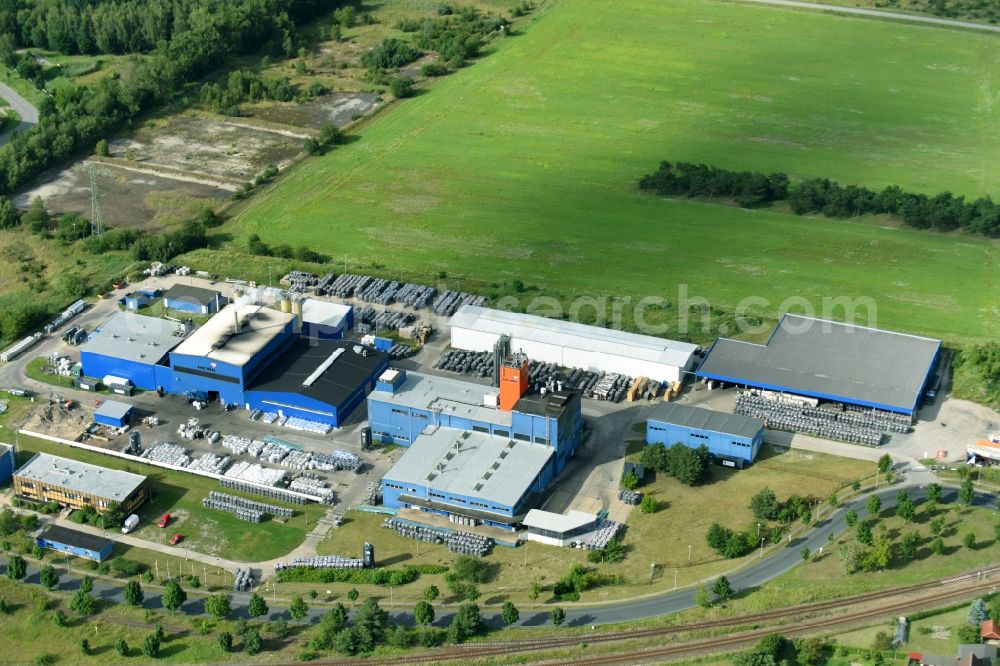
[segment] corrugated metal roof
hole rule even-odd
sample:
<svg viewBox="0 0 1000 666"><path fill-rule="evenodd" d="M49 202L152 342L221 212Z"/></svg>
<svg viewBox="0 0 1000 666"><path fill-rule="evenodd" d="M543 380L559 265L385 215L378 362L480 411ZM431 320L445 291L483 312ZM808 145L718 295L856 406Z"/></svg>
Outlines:
<svg viewBox="0 0 1000 666"><path fill-rule="evenodd" d="M303 300L302 307L302 316L303 322L324 325L334 327L339 327L352 308L348 305L315 299L308 298Z"/></svg>
<svg viewBox="0 0 1000 666"><path fill-rule="evenodd" d="M498 389L465 381L415 372L408 372L405 381L394 393L378 390L371 392L369 397L378 401L392 403L418 409L434 411L494 424L510 426L512 421L510 413L484 405L484 395L488 393L492 395L498 394Z"/></svg>
<svg viewBox="0 0 1000 666"><path fill-rule="evenodd" d="M167 320L121 311L103 324L98 332L81 347L81 352L100 354L130 361L148 364L155 364L160 360L175 346L183 341L183 336L176 334L184 329L180 324Z"/></svg>
<svg viewBox="0 0 1000 666"><path fill-rule="evenodd" d="M679 367L686 367L697 347L693 344L538 316L465 305L451 319L449 326L474 330L497 335L506 334L515 339L520 338L549 344Z"/></svg>
<svg viewBox="0 0 1000 666"><path fill-rule="evenodd" d="M506 506L513 506L525 493L554 453L554 448L480 433L451 428L437 428L421 434L391 469L384 475L384 479L406 485L420 486L460 496L476 498Z"/></svg>
<svg viewBox="0 0 1000 666"><path fill-rule="evenodd" d="M13 474L16 476L34 480L49 487L75 491L122 502L137 488L142 484L146 477L136 474L97 466L44 453L38 453Z"/></svg>
<svg viewBox="0 0 1000 666"><path fill-rule="evenodd" d="M174 350L174 353L203 357L241 367L284 330L285 326L295 317L291 314L256 305L237 306L232 304L224 308L190 336ZM238 333L234 334L237 318L242 324Z"/></svg>
<svg viewBox="0 0 1000 666"><path fill-rule="evenodd" d="M114 400L105 400L94 412L95 416L100 415L119 420L124 418L134 408L130 404Z"/></svg>
<svg viewBox="0 0 1000 666"><path fill-rule="evenodd" d="M915 409L923 385L940 347L938 340L794 315L785 315L765 346L719 338L697 371L698 376L854 403L906 410Z"/></svg>
<svg viewBox="0 0 1000 666"><path fill-rule="evenodd" d="M713 411L708 409L693 407L676 403L660 402L649 415L649 420L662 422L684 427L752 439L764 426L762 421L745 416Z"/></svg>
<svg viewBox="0 0 1000 666"><path fill-rule="evenodd" d="M176 283L165 292L164 298L170 300L177 300L190 302L205 306L209 305L221 296L220 292L213 290L180 283Z"/></svg>

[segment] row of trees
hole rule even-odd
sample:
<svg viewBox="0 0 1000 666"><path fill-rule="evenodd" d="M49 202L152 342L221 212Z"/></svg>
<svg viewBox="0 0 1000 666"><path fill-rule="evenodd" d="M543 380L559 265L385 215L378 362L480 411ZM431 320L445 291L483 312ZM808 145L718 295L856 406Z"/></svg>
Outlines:
<svg viewBox="0 0 1000 666"><path fill-rule="evenodd" d="M905 191L897 186L890 186L878 191L855 185L845 186L825 178L806 179L792 188L785 173L736 172L702 164L663 162L655 173L640 178L639 187L660 195L710 198L722 197L734 200L741 207L753 207L786 200L794 213L800 215L817 212L829 217L846 218L867 214L888 214L898 217L909 227L942 231L962 230L972 234L1000 237L1000 206L989 197L983 197L970 201L946 191L933 196Z"/></svg>
<svg viewBox="0 0 1000 666"><path fill-rule="evenodd" d="M774 520L787 524L796 519L806 519L811 514L811 506L815 504L817 500L813 497L804 497L793 494L786 500L782 502L778 500L773 490L765 486L751 498L749 506L755 518L762 520Z"/></svg>
<svg viewBox="0 0 1000 666"><path fill-rule="evenodd" d="M707 481L710 477L711 456L706 446L702 445L697 448L691 448L679 443L674 444L669 448L659 443L646 445L641 452L640 461L645 468L654 470L659 473L664 473L687 485L696 485Z"/></svg>
<svg viewBox="0 0 1000 666"><path fill-rule="evenodd" d="M165 16L171 27L165 31L154 31L156 38L142 43L105 45L108 52L148 51L148 55L124 60L119 76L107 77L94 86L63 86L39 105L40 121L35 128L15 135L9 144L0 150L0 193L13 191L50 166L95 143L144 110L173 99L180 87L216 68L226 55L257 52L264 45L277 40L292 48L294 21L308 19L330 8L320 0L235 0L221 4L204 0L133 0L82 7L69 0L42 0L30 3L16 0L0 7L0 34L12 34L15 47L43 45L61 52L104 50L53 37L56 24L71 20L84 20L90 10L105 8L113 14L107 21L124 21L121 35L143 35L142 28L126 24L130 10L143 17ZM89 25L82 32L99 33L98 26Z"/></svg>

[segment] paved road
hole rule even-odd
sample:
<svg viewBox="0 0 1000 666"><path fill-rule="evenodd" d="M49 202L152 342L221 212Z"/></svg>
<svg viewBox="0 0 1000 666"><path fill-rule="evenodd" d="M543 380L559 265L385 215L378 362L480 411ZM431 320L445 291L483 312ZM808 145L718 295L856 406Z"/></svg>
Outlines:
<svg viewBox="0 0 1000 666"><path fill-rule="evenodd" d="M832 5L794 0L742 0L746 2L784 7L817 10L853 15L929 24L947 27L952 27L993 32L1000 32L1000 26L959 20L871 9Z"/></svg>
<svg viewBox="0 0 1000 666"><path fill-rule="evenodd" d="M21 121L16 127L0 136L0 146L5 145L9 140L12 133L19 131L26 131L38 123L38 110L11 88L0 82L0 96L20 115Z"/></svg>

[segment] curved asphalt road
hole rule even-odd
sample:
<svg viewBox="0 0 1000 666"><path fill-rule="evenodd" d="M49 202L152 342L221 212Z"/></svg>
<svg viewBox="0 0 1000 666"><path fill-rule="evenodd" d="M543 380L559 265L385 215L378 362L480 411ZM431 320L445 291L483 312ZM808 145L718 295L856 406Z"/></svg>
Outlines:
<svg viewBox="0 0 1000 666"><path fill-rule="evenodd" d="M951 27L994 32L1000 32L1000 26L989 24L911 14L845 6L840 6L794 0L741 0L745 2L792 8L806 9L868 17L921 23L947 27Z"/></svg>
<svg viewBox="0 0 1000 666"><path fill-rule="evenodd" d="M778 552L728 576L736 594L757 587L802 563L800 552L804 545L814 551L827 546L829 534L838 534L846 529L844 515L848 509L854 509L861 519L867 515L866 505L868 493L836 510L827 518L816 523L806 536L779 548ZM597 606L566 609L566 625L573 626L603 625L647 618L694 608L694 587L673 592ZM914 500L922 499L926 489L911 483L892 486L876 493L881 498L883 511L896 506L896 492L905 488ZM123 604L123 589L119 584L97 579L94 586L94 598ZM520 627L540 626L549 622L550 604L535 609L521 608ZM233 616L247 618L248 593L231 593ZM150 609L162 609L160 589L144 589L146 596L142 607ZM382 606L390 611L394 623L413 625L413 614L406 610L393 611L382 599ZM72 592L79 588L79 580L74 575L64 575L57 589L63 592ZM200 614L204 612L203 598L192 598L182 607L186 614ZM330 606L316 605L311 608L305 622L315 623ZM435 625L444 627L450 623L453 612L439 608ZM275 604L266 619L290 618L286 608ZM492 627L503 625L499 613L483 613L484 623ZM976 506L986 506L997 500L993 495L978 493L975 502ZM943 504L957 501L957 490L945 487L942 494ZM37 566L29 566L27 582L38 584L39 579ZM49 553L45 560L59 567L60 555ZM0 568L5 574L7 565L4 558ZM261 589L262 594L270 604L268 592Z"/></svg>
<svg viewBox="0 0 1000 666"><path fill-rule="evenodd" d="M21 119L21 121L16 127L0 136L0 146L5 145L10 139L11 135L15 132L27 131L37 124L39 119L38 110L11 88L0 82L0 98L2 98L17 112Z"/></svg>

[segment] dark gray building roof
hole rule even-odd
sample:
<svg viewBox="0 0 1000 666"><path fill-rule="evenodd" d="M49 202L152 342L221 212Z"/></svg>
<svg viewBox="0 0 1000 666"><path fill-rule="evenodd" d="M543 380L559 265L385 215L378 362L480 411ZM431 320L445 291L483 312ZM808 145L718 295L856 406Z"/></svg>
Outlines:
<svg viewBox="0 0 1000 666"><path fill-rule="evenodd" d="M364 356L354 351L359 345L355 342L314 340L300 338L262 371L248 386L247 391L267 391L303 395L332 406L338 407L368 381L372 376L386 361L387 354L368 347ZM319 369L337 350L344 350L308 387L302 383Z"/></svg>
<svg viewBox="0 0 1000 666"><path fill-rule="evenodd" d="M654 408L648 419L689 428L719 433L744 438L753 439L764 426L762 421L745 416L720 412L673 403L662 402Z"/></svg>
<svg viewBox="0 0 1000 666"><path fill-rule="evenodd" d="M40 534L39 538L51 542L59 543L73 547L80 548L99 553L113 543L109 539L65 527L53 525Z"/></svg>
<svg viewBox="0 0 1000 666"><path fill-rule="evenodd" d="M203 306L207 306L216 300L221 295L219 291L177 283L170 287L164 294L164 298L172 300L181 300L196 303Z"/></svg>
<svg viewBox="0 0 1000 666"><path fill-rule="evenodd" d="M926 380L932 369L941 344L939 340L789 314L784 316L765 345L719 338L696 372L697 376L738 384L909 413L915 410Z"/></svg>

